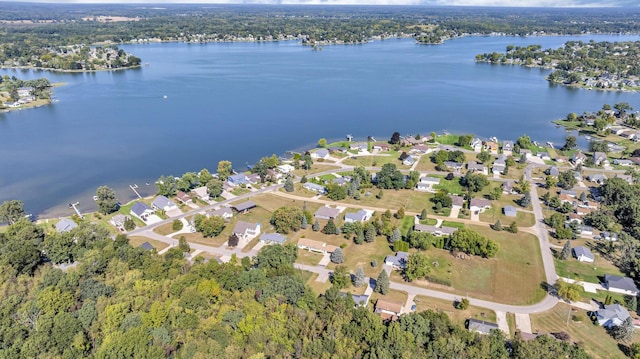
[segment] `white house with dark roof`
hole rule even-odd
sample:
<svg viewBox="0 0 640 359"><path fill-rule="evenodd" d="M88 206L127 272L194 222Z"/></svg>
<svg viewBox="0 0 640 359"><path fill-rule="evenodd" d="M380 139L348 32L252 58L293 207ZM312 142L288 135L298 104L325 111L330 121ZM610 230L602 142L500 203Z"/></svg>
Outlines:
<svg viewBox="0 0 640 359"><path fill-rule="evenodd" d="M491 208L491 201L486 199L474 198L470 200L470 210L473 212L477 212L482 213L486 210L490 208Z"/></svg>
<svg viewBox="0 0 640 359"><path fill-rule="evenodd" d="M364 222L368 221L370 219L373 212L371 211L363 210L363 209L356 212L352 212L348 213L345 214L344 221L345 223Z"/></svg>
<svg viewBox="0 0 640 359"><path fill-rule="evenodd" d="M506 163L507 157L503 154L501 154L494 162L492 166L492 173L504 174L504 172L506 169Z"/></svg>
<svg viewBox="0 0 640 359"><path fill-rule="evenodd" d="M152 208L156 210L160 210L169 211L178 208L176 204L163 195L159 195L153 200L152 204Z"/></svg>
<svg viewBox="0 0 640 359"><path fill-rule="evenodd" d="M578 246L572 249L574 257L579 261L583 262L592 263L595 261L595 257L591 251L587 248L583 246Z"/></svg>
<svg viewBox="0 0 640 359"><path fill-rule="evenodd" d="M587 156L584 153L580 152L575 152L571 159L571 161L576 165L582 164L587 160Z"/></svg>
<svg viewBox="0 0 640 359"><path fill-rule="evenodd" d="M286 237L280 234L276 233L265 233L261 235L259 240L262 242L269 244L278 244L282 245L286 241Z"/></svg>
<svg viewBox="0 0 640 359"><path fill-rule="evenodd" d="M470 145L472 148L474 152L479 153L482 151L482 140L478 138L473 138Z"/></svg>
<svg viewBox="0 0 640 359"><path fill-rule="evenodd" d="M323 254L327 254L332 253L339 247L327 244L327 243L314 240L306 238L300 238L297 243L297 247L301 249L305 249L309 251L318 252Z"/></svg>
<svg viewBox="0 0 640 359"><path fill-rule="evenodd" d="M417 184L415 190L419 191L428 192L434 192L434 186L440 184L441 179L437 177L422 177L418 183Z"/></svg>
<svg viewBox="0 0 640 359"><path fill-rule="evenodd" d="M404 159L402 163L403 163L403 165L411 166L412 165L416 162L416 158L412 155L410 155Z"/></svg>
<svg viewBox="0 0 640 359"><path fill-rule="evenodd" d="M155 213L155 211L150 207L146 204L142 202L135 202L130 209L130 214L136 217L145 222L146 222L149 216Z"/></svg>
<svg viewBox="0 0 640 359"><path fill-rule="evenodd" d="M68 218L64 218L57 222L56 225L56 230L58 233L62 233L70 231L78 226L74 221Z"/></svg>
<svg viewBox="0 0 640 359"><path fill-rule="evenodd" d="M113 216L109 222L113 225L119 230L121 231L125 231L124 226L124 224L130 217L121 214L117 214Z"/></svg>
<svg viewBox="0 0 640 359"><path fill-rule="evenodd" d="M488 175L488 171L487 167L482 164L478 163L475 161L470 161L467 165L467 170L471 172L480 173L485 174L483 175Z"/></svg>
<svg viewBox="0 0 640 359"><path fill-rule="evenodd" d="M625 166L632 166L633 164L634 163L630 160L626 159L614 159L613 163L614 165Z"/></svg>
<svg viewBox="0 0 640 359"><path fill-rule="evenodd" d="M323 206L318 209L314 215L315 218L319 219L323 219L327 220L332 219L334 220L339 217L340 211L339 209L325 206Z"/></svg>
<svg viewBox="0 0 640 359"><path fill-rule="evenodd" d="M461 172L460 171L463 167L464 166L460 163L452 161L445 161L444 164L444 166L448 169L453 171L457 173Z"/></svg>
<svg viewBox="0 0 640 359"><path fill-rule="evenodd" d="M414 225L414 230L418 232L422 232L431 234L437 236L450 235L457 231L457 228L444 226L438 227L430 225L424 225L419 223Z"/></svg>
<svg viewBox="0 0 640 359"><path fill-rule="evenodd" d="M391 266L392 268L400 270L405 268L408 260L409 254L406 252L401 251L396 253L396 255L390 255L385 257L385 264Z"/></svg>
<svg viewBox="0 0 640 359"><path fill-rule="evenodd" d="M598 184L603 184L607 178L606 175L602 174L592 174L591 176L590 174L587 178L590 182L594 182Z"/></svg>
<svg viewBox="0 0 640 359"><path fill-rule="evenodd" d="M619 276L615 275L605 274L604 278L604 282L603 286L608 290L613 292L625 294L635 296L638 294L638 289L633 279L626 277Z"/></svg>
<svg viewBox="0 0 640 359"><path fill-rule="evenodd" d="M237 235L239 239L247 241L247 242L256 237L260 234L261 228L261 223L251 223L242 221L238 221L235 226L232 232Z"/></svg>
<svg viewBox="0 0 640 359"><path fill-rule="evenodd" d="M199 198L206 201L209 200L209 195L208 190L206 186L201 186L203 187L198 187L193 189L192 192Z"/></svg>
<svg viewBox="0 0 640 359"><path fill-rule="evenodd" d="M230 220L233 216L233 210L229 207L221 207L221 208L211 211L207 213L207 216L211 217L216 216L220 217L226 220Z"/></svg>
<svg viewBox="0 0 640 359"><path fill-rule="evenodd" d="M623 324L626 319L630 317L628 310L619 304L617 303L613 304L606 305L595 313L598 324L607 328L609 328Z"/></svg>
<svg viewBox="0 0 640 359"><path fill-rule="evenodd" d="M460 209L463 207L464 203L464 198L461 196L453 195L449 195L449 199L450 197L452 201L452 209Z"/></svg>

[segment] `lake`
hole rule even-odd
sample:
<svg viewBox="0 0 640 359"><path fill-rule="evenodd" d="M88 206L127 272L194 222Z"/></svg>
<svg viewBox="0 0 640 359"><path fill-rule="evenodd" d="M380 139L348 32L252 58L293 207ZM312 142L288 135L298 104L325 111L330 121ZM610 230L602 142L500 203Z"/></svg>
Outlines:
<svg viewBox="0 0 640 359"><path fill-rule="evenodd" d="M22 199L27 211L45 217L71 214L68 203L79 201L81 211L95 209L92 197L97 187L104 184L114 188L123 203L135 197L128 185L137 184L143 196L154 194L153 182L161 175L176 175L205 168L215 171L219 160L231 160L238 171L264 156L313 147L319 138L342 139L349 133L360 139L372 134L379 140L387 140L394 131L406 134L438 132L473 133L479 136L514 140L524 133L541 142L563 143L566 133L549 122L570 113L599 109L605 103L627 102L640 109L640 94L581 90L549 85L544 78L548 70L474 63L475 54L503 50L508 45L542 44L543 48L556 47L571 39L610 41L638 40L638 36L560 36L556 37L469 37L448 41L442 45L419 45L410 39L392 39L360 45L326 46L319 52L291 41L272 43L221 43L203 44L161 43L121 46L144 60L145 66L133 70L91 73L54 73L41 71L3 69L0 73L26 79L46 76L53 82L65 82L65 86L55 88L54 95L58 102L45 107L0 114L0 200Z"/></svg>

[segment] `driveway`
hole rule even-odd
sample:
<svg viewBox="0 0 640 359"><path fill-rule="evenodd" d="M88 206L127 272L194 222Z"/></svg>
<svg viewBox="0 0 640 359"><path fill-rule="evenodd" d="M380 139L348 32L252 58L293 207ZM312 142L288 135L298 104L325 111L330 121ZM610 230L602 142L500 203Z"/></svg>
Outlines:
<svg viewBox="0 0 640 359"><path fill-rule="evenodd" d="M330 262L330 254L328 253L326 254L324 254L323 257L318 264L320 266L324 266L326 267Z"/></svg>
<svg viewBox="0 0 640 359"><path fill-rule="evenodd" d="M479 211L472 211L470 217L471 221L480 222L479 213Z"/></svg>
<svg viewBox="0 0 640 359"><path fill-rule="evenodd" d="M516 324L516 328L525 333L532 333L531 324L529 314L520 313L516 313L515 316Z"/></svg>
<svg viewBox="0 0 640 359"><path fill-rule="evenodd" d="M451 218L455 218L457 219L459 215L460 209L459 207L454 207L456 208L452 208L449 217Z"/></svg>
<svg viewBox="0 0 640 359"><path fill-rule="evenodd" d="M498 328L506 334L506 336L510 338L510 333L507 319L506 314L508 313L501 311L496 311L496 316Z"/></svg>

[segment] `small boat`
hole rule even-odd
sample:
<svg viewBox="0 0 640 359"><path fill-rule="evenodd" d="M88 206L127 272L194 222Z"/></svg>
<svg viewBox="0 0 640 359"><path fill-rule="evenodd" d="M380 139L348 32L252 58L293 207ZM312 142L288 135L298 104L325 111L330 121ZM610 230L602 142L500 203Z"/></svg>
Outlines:
<svg viewBox="0 0 640 359"><path fill-rule="evenodd" d="M552 142L548 141L546 143L548 147L553 148L554 148L554 146Z"/></svg>
<svg viewBox="0 0 640 359"><path fill-rule="evenodd" d="M587 140L591 140L593 138L590 136L585 136L586 141Z"/></svg>
<svg viewBox="0 0 640 359"><path fill-rule="evenodd" d="M165 95L164 94L163 99L167 99L168 97L169 96Z"/></svg>
<svg viewBox="0 0 640 359"><path fill-rule="evenodd" d="M96 201L98 201L98 196L93 196L93 200Z"/></svg>

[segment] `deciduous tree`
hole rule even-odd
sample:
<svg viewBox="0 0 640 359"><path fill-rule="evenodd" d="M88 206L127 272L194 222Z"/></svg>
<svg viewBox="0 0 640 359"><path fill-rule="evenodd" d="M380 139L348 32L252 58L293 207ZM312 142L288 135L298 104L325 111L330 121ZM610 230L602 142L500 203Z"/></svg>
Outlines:
<svg viewBox="0 0 640 359"><path fill-rule="evenodd" d="M118 203L114 190L106 186L99 186L96 191L96 204L97 202L99 212L103 214L109 214L114 212L118 210Z"/></svg>

